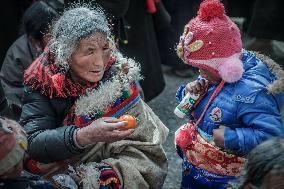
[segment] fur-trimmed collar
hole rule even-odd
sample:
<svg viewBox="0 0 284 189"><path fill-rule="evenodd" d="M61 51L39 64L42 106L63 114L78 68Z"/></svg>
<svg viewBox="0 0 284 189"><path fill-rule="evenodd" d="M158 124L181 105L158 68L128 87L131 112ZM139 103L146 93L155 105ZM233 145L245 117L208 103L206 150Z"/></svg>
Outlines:
<svg viewBox="0 0 284 189"><path fill-rule="evenodd" d="M267 87L268 91L273 94L277 94L284 93L284 72L280 65L279 65L273 60L267 56L264 55L257 52L253 52L256 56L258 58L264 63L267 65L271 73L275 75L277 78L278 79L274 81L269 85Z"/></svg>
<svg viewBox="0 0 284 189"><path fill-rule="evenodd" d="M116 62L111 68L110 73L111 77L104 81L104 77L99 86L91 90L86 92L86 94L81 96L76 102L76 107L75 111L76 115L93 115L100 112L101 110L105 110L108 106L121 96L124 91L129 89L131 83L138 81L142 78L140 74L140 66L132 59L128 58L124 58L120 53L116 53L115 56Z"/></svg>

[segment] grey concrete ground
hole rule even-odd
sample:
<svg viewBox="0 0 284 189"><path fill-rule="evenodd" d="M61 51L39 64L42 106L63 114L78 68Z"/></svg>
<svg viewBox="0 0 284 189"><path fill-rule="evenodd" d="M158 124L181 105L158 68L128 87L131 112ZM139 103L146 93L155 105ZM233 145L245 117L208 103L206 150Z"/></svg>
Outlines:
<svg viewBox="0 0 284 189"><path fill-rule="evenodd" d="M186 120L181 119L176 116L173 111L177 103L175 99L175 94L176 90L181 83L186 83L192 80L194 78L182 78L174 76L170 71L169 67L163 67L165 80L166 82L166 86L163 92L157 97L148 103L153 110L160 118L163 122L169 129L169 135L167 140L164 146L169 162L168 176L167 177L163 189L175 189L179 188L179 186L181 175L181 160L175 151L174 142L174 133L182 124L186 122Z"/></svg>

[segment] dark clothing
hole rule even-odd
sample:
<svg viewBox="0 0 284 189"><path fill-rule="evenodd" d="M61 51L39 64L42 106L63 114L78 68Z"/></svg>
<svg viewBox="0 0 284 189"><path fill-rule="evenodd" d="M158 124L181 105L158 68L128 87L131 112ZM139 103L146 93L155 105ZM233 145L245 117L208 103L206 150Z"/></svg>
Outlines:
<svg viewBox="0 0 284 189"><path fill-rule="evenodd" d="M0 85L0 116L1 116L13 119L13 115L8 104L7 100L5 96L5 94L2 87L1 82Z"/></svg>
<svg viewBox="0 0 284 189"><path fill-rule="evenodd" d="M274 0L270 1L262 0L257 0L254 4L253 10L251 18L251 21L248 26L248 31L247 31L249 35L254 37L267 39L284 41L284 13L282 9L283 9L284 5L284 1L280 0Z"/></svg>
<svg viewBox="0 0 284 189"><path fill-rule="evenodd" d="M16 40L19 35L19 33L21 22L22 15L24 12L32 2L32 0L10 0L8 1L4 1L0 7L0 23L1 27L0 32L0 68L1 66L3 61L6 53L11 44Z"/></svg>
<svg viewBox="0 0 284 189"><path fill-rule="evenodd" d="M0 76L3 88L5 92L7 100L13 109L16 116L20 116L21 109L23 102L22 104L24 90L23 83L23 79L24 69L25 71L36 57L36 52L29 41L26 35L23 35L15 41L9 49L4 60L1 70Z"/></svg>
<svg viewBox="0 0 284 189"><path fill-rule="evenodd" d="M43 163L47 163L67 159L81 153L83 149L80 149L74 145L73 136L76 126L61 126L64 118L74 101L72 97L66 98L55 98L51 99L48 97L43 95L38 92L34 91L30 88L26 88L26 92L25 99L27 103L23 107L21 116L24 120L20 120L21 125L24 125L26 131L28 135L29 146L28 149L28 153L32 155L33 159L38 160ZM38 144L46 144L39 149Z"/></svg>
<svg viewBox="0 0 284 189"><path fill-rule="evenodd" d="M228 10L229 16L242 17L246 19L243 26L243 30L253 37L267 39L284 41L284 13L282 9L284 6L284 1L280 0L273 0L269 1L263 0L241 0L237 1L228 1Z"/></svg>
<svg viewBox="0 0 284 189"><path fill-rule="evenodd" d="M110 14L107 16L113 17L117 19L122 17L126 12L128 8L128 5L130 0L122 0L124 1L118 0L98 0L94 1L90 0L65 0L64 2L67 7L73 3L83 2L87 3L91 3L93 2L103 7L107 14Z"/></svg>
<svg viewBox="0 0 284 189"><path fill-rule="evenodd" d="M190 68L190 66L183 63L181 59L177 56L176 51L176 46L179 41L179 39L183 32L185 26L189 21L191 19L196 15L197 10L200 0L163 0L164 5L166 9L169 13L171 17L171 24L169 28L164 28L163 30L157 31L158 40L161 57L163 64L176 68Z"/></svg>
<svg viewBox="0 0 284 189"><path fill-rule="evenodd" d="M126 28L126 32L128 39L128 44L120 43L120 49L122 53L129 57L134 59L141 64L142 76L143 74L144 78L141 82L141 85L145 95L145 100L149 101L158 95L164 89L165 85L161 67L161 61L156 37L156 33L153 21L153 15L146 12L145 0L130 0L128 10L124 17L125 21Z"/></svg>
<svg viewBox="0 0 284 189"><path fill-rule="evenodd" d="M35 175L33 175L27 172L23 172L21 176L15 179L6 179L4 180L0 179L0 189L58 189L54 185L49 182L44 180L40 177Z"/></svg>

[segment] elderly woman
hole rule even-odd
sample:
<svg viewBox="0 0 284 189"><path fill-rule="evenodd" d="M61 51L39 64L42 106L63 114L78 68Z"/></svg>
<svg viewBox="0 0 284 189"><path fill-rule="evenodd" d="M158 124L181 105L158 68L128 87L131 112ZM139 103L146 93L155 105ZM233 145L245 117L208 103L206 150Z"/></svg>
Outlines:
<svg viewBox="0 0 284 189"><path fill-rule="evenodd" d="M29 145L28 152L32 158L26 163L30 171L51 176L55 173L66 173L67 165L73 165L72 175L76 182L86 188L161 188L166 175L167 167L167 160L161 144L166 140L168 130L160 120L144 102L140 97L137 85L139 78L139 66L133 60L125 58L112 46L107 20L101 10L97 8L93 10L86 7L79 7L63 12L63 15L55 24L52 32L53 38L43 53L29 68L25 73L24 82L26 86L25 101L20 121L27 132ZM127 122L116 119L123 114L130 114L136 117L137 123L135 129L122 130L122 128Z"/></svg>

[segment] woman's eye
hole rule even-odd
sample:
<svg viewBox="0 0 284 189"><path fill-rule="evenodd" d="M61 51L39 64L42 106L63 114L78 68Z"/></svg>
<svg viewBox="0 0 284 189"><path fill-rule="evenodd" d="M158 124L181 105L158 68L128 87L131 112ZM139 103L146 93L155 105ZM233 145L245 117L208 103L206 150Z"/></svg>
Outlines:
<svg viewBox="0 0 284 189"><path fill-rule="evenodd" d="M109 49L108 45L107 47L103 47L103 49L104 51L109 50Z"/></svg>
<svg viewBox="0 0 284 189"><path fill-rule="evenodd" d="M87 52L88 55L93 53L94 51L94 49L88 49Z"/></svg>

